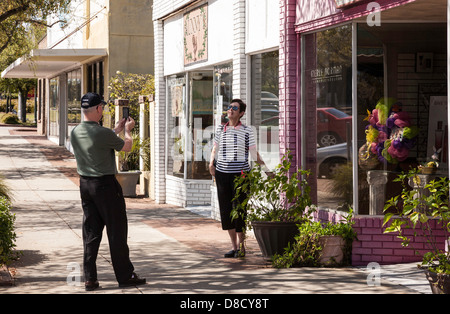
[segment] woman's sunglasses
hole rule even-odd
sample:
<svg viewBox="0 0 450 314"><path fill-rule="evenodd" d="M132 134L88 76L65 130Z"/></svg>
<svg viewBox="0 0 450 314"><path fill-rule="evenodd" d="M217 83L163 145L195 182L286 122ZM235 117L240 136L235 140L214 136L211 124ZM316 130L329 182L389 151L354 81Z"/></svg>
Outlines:
<svg viewBox="0 0 450 314"><path fill-rule="evenodd" d="M240 107L236 106L229 105L227 109L228 110L233 109L235 111L239 110L239 108Z"/></svg>

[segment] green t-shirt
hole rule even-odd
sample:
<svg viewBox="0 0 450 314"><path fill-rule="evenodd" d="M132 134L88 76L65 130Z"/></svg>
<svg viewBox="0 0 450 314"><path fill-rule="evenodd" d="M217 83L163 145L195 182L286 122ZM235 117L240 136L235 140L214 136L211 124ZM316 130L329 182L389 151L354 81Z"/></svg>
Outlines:
<svg viewBox="0 0 450 314"><path fill-rule="evenodd" d="M106 175L111 175L117 173L114 150L121 151L124 145L124 140L117 136L113 130L100 126L98 123L90 121L84 121L73 129L71 133L71 142L77 163L77 170L79 175L91 177L98 177Z"/></svg>

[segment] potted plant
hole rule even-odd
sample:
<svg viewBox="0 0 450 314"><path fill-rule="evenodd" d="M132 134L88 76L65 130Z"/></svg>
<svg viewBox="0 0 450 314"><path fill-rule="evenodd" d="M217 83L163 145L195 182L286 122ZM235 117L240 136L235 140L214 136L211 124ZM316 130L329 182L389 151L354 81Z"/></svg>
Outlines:
<svg viewBox="0 0 450 314"><path fill-rule="evenodd" d="M130 152L124 152L122 151L118 153L119 157L119 172L115 175L118 181L122 188L124 196L132 197L136 197L136 186L138 182L140 176L142 172L139 169L139 158L142 151L146 157L148 155L147 150L151 149L150 148L148 140L141 141L137 133L133 132L133 144L132 148Z"/></svg>
<svg viewBox="0 0 450 314"><path fill-rule="evenodd" d="M233 218L241 212L246 212L247 227L249 230L253 228L255 236L262 252L264 257L270 258L276 253L282 253L284 249L289 243L294 241L294 237L298 232L297 224L300 224L310 219L310 215L314 209L311 203L310 192L310 188L306 179L310 172L303 170L291 171L292 156L288 153L282 157L281 162L269 176L265 175L260 166L256 166L250 171L245 173L235 180L236 192L236 201L243 192L246 198L232 213Z"/></svg>
<svg viewBox="0 0 450 314"><path fill-rule="evenodd" d="M423 191L416 189L409 189L407 181L412 180L416 186L421 186L420 182L420 177L417 173L417 170L413 170L408 173L404 173L398 176L395 180L401 182L403 186L401 194L394 197L387 201L384 209L385 213L384 225L390 222L385 231L386 232L398 232L398 236L402 241L402 246L408 246L415 237L421 237L426 239L426 250L423 255L422 264L418 266L424 269L433 293L450 293L450 264L449 257L450 251L448 245L450 229L449 192L449 179L445 177L435 179L424 185ZM405 233L405 229L413 229L414 232ZM397 211L392 212L393 209Z"/></svg>
<svg viewBox="0 0 450 314"><path fill-rule="evenodd" d="M283 254L278 254L273 257L273 266L278 268L301 267L336 266L347 265L351 263L351 252L353 240L356 239L356 233L353 229L352 210L348 214L343 221L336 223L329 222L325 223L308 221L299 226L299 233L296 237L294 243L286 248Z"/></svg>

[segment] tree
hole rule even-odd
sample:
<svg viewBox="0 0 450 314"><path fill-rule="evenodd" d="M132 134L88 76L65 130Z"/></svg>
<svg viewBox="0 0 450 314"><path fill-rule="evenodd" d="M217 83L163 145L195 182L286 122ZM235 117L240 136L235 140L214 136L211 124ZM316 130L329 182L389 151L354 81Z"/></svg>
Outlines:
<svg viewBox="0 0 450 314"><path fill-rule="evenodd" d="M53 26L47 24L47 17L52 14L61 13L67 13L68 7L70 0L0 0L0 72L17 59L27 54L38 45L38 41L46 34L46 28ZM22 112L25 112L26 96L29 90L36 85L36 80L25 79L0 79L0 92L7 93L9 99L12 92L19 92L22 96ZM20 118L24 120L25 116Z"/></svg>
<svg viewBox="0 0 450 314"><path fill-rule="evenodd" d="M58 13L67 12L70 0L2 0L0 3L0 54L9 46L13 43L20 45L20 43L27 38L26 34L30 31L30 25L52 26L47 24L47 17L54 13ZM54 23L62 22L60 20Z"/></svg>

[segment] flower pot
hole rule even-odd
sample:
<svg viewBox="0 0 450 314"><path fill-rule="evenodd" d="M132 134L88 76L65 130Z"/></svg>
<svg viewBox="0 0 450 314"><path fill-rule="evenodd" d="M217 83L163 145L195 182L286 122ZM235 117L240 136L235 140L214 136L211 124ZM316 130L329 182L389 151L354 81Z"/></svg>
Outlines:
<svg viewBox="0 0 450 314"><path fill-rule="evenodd" d="M344 249L345 243L344 239L340 236L322 236L319 238L319 242L322 248L321 256L319 260L320 263L325 266L338 265L342 263L344 256Z"/></svg>
<svg viewBox="0 0 450 314"><path fill-rule="evenodd" d="M135 197L136 195L136 186L138 181L141 174L141 172L139 171L129 171L125 172L120 172L116 174L116 178L122 188L123 194L126 197Z"/></svg>
<svg viewBox="0 0 450 314"><path fill-rule="evenodd" d="M427 280L428 280L433 294L450 294L450 275L446 274L439 274L431 271L427 269L425 269L425 273Z"/></svg>
<svg viewBox="0 0 450 314"><path fill-rule="evenodd" d="M271 259L274 254L283 254L285 249L291 241L292 244L295 240L295 236L299 234L299 231L296 223L292 222L273 222L261 221L255 222L251 222L257 242L263 255L267 259Z"/></svg>
<svg viewBox="0 0 450 314"><path fill-rule="evenodd" d="M436 173L437 169L436 167L425 167L421 168L421 173L424 174L432 174Z"/></svg>

